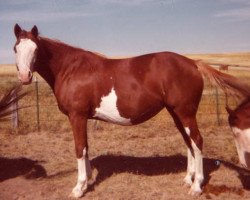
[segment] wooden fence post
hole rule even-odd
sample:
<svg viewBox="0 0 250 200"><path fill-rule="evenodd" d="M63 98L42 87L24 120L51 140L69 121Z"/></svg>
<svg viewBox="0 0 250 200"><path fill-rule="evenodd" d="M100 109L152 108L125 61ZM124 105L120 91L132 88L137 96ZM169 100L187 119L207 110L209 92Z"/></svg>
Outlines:
<svg viewBox="0 0 250 200"><path fill-rule="evenodd" d="M37 116L37 130L40 131L40 115L39 100L39 91L38 80L36 76L35 78L35 83L36 97L36 106L37 110L36 108Z"/></svg>
<svg viewBox="0 0 250 200"><path fill-rule="evenodd" d="M215 91L216 101L216 108L217 122L218 126L220 126L220 117L219 102L219 94L218 89L219 88L215 87Z"/></svg>
<svg viewBox="0 0 250 200"><path fill-rule="evenodd" d="M19 123L18 112L18 101L17 101L13 103L12 104L10 108L10 110L14 110L14 113L13 111L11 117L12 121L12 126L14 129L18 128ZM17 94L16 93L13 95L13 99L17 98Z"/></svg>

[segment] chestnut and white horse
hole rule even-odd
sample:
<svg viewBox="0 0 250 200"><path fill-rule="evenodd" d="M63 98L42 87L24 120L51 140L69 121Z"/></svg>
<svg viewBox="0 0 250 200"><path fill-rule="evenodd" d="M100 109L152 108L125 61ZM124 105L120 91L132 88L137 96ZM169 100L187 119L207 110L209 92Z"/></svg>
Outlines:
<svg viewBox="0 0 250 200"><path fill-rule="evenodd" d="M196 114L203 90L203 75L207 77L225 90L234 90L242 94L247 92L240 82L233 77L222 73L199 61L195 61L175 53L167 52L155 53L124 59L111 59L103 57L92 52L70 46L59 41L46 38L39 36L37 27L35 26L29 31L23 30L16 23L14 30L16 41L14 48L19 78L23 84L31 84L32 74L35 70L45 79L52 89L56 97L59 109L69 118L73 131L78 168L78 178L77 183L72 192L72 196L76 197L80 197L86 192L88 183L88 178L91 174L91 169L88 157L87 130L87 119L96 119L127 126L141 123L151 118L164 108L167 109L173 118L188 147L187 156L188 154L187 174L183 181L190 186L190 194L195 195L202 193L201 185L204 179L203 170L202 147L203 141L198 128L196 118Z"/></svg>
<svg viewBox="0 0 250 200"><path fill-rule="evenodd" d="M233 110L228 107L226 107L227 110L229 115L228 120L233 133L236 146L239 159L240 163L243 167L248 168L250 171L250 97L249 97L240 104L237 108Z"/></svg>

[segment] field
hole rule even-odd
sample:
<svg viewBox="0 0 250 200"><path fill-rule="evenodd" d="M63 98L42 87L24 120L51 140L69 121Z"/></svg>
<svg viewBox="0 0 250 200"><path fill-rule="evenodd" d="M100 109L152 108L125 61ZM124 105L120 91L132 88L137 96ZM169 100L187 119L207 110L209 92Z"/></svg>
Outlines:
<svg viewBox="0 0 250 200"><path fill-rule="evenodd" d="M198 60L200 59L206 62L206 63L215 64L227 64L233 66L249 67L250 65L250 53L248 52L244 53L233 53L215 54L194 54L186 55L186 56L196 60L198 59Z"/></svg>
<svg viewBox="0 0 250 200"><path fill-rule="evenodd" d="M167 111L162 111L157 116L143 124L131 127L124 127L101 122L97 124L91 120L88 127L89 153L93 170L93 177L88 191L82 199L108 199L158 199L197 199L187 195L188 189L181 184L186 172L186 147L181 135L176 129ZM24 125L17 131L13 131L6 125L0 127L0 199L10 200L15 199L57 200L69 199L68 196L76 182L76 163L72 133L66 118L56 110L52 115L59 115L60 120L51 124L45 121L39 132L34 129L29 125ZM210 104L209 96L205 96L202 101L198 115L199 128L204 139L204 167L205 177L204 192L198 199L229 199L250 199L250 172L241 168L238 164L238 158L231 131L227 125L225 112L222 118L222 125L218 127L215 115L210 115L209 112L215 110L214 104ZM1 80L6 80L1 86L5 91L16 79L13 66L8 66L8 70L0 68ZM250 71L238 70L229 72L241 78L249 79ZM24 110L21 114L27 116L26 120L32 122L33 114ZM54 104L54 99L49 96L49 98L42 98L43 104ZM36 97L31 94L21 102L29 102ZM47 111L40 118L51 118ZM48 94L48 90L45 85L41 93ZM221 109L222 111L224 100L221 96ZM46 107L47 110L52 112L51 107ZM191 55L198 59L199 55Z"/></svg>

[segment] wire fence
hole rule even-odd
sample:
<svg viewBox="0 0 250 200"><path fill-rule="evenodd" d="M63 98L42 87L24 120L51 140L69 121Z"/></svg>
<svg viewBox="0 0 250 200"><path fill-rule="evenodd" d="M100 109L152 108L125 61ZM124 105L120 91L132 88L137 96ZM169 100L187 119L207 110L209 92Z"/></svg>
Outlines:
<svg viewBox="0 0 250 200"><path fill-rule="evenodd" d="M69 129L70 127L68 120L68 118L59 111L56 100L52 91L49 87L45 81L35 78L32 84L23 88L30 93L19 101L17 107L26 107L19 110L11 116L11 120L1 124L2 127L7 128L14 130L19 130L27 132L33 131L48 130ZM205 88L203 92L202 98L197 115L197 119L199 124L210 126L218 126L227 124L227 114L225 108L226 101L233 107L235 107L237 103L234 99L228 99L221 90L208 84L205 84ZM5 85L13 85L13 82L0 82L0 87L9 88ZM172 123L172 119L169 114L164 119L168 123Z"/></svg>
<svg viewBox="0 0 250 200"><path fill-rule="evenodd" d="M11 116L10 120L0 123L0 129L9 129L20 132L27 132L45 130L54 131L52 130L64 129L71 130L71 128L67 117L59 111L55 97L53 92L45 81L36 73L35 76L34 81L29 85L23 87L23 89L29 93L14 106L23 108L19 110ZM197 116L198 124L204 126L218 126L227 124L228 115L225 109L226 102L233 108L235 108L239 102L231 97L226 97L223 92L205 81L205 85ZM11 66L5 66L6 71L1 68L0 91L1 91L0 95L17 83L16 70L12 65L12 72L10 69ZM244 79L249 82L250 78L250 67L230 67L228 71L222 71L231 74L241 79ZM173 124L173 119L166 111L163 118L157 118L157 120L164 120L165 123ZM90 120L92 124L98 124ZM98 123L102 125L102 122Z"/></svg>

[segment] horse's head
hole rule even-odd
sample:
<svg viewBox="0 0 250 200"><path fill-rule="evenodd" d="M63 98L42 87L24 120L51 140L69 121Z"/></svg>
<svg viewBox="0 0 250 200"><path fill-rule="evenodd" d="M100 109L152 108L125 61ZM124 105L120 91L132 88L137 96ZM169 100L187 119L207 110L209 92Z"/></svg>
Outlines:
<svg viewBox="0 0 250 200"><path fill-rule="evenodd" d="M18 24L16 24L14 28L14 32L17 40L14 46L14 49L16 57L16 64L18 72L18 76L20 80L23 84L27 84L31 83L33 74L34 66L34 64L36 60L38 48L37 42L38 40L38 30L36 26L35 26L29 31L22 30Z"/></svg>
<svg viewBox="0 0 250 200"><path fill-rule="evenodd" d="M250 169L250 100L248 100L244 102L234 110L232 110L228 108L227 109L229 116L228 118L230 127L232 128L234 138L237 149L238 154L240 163L243 166L249 169Z"/></svg>

